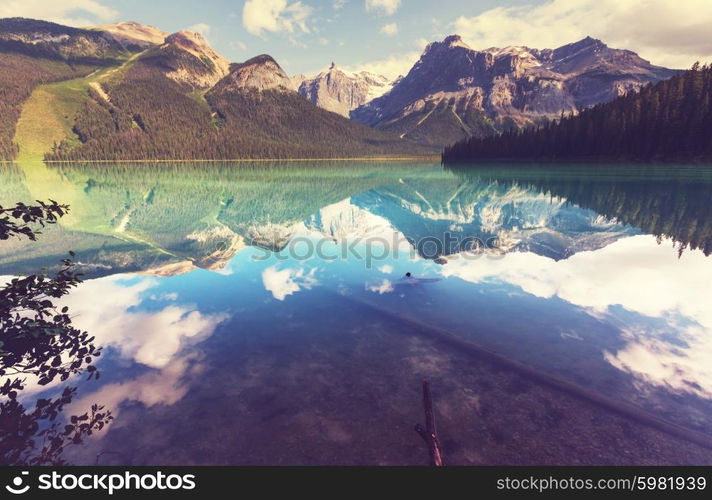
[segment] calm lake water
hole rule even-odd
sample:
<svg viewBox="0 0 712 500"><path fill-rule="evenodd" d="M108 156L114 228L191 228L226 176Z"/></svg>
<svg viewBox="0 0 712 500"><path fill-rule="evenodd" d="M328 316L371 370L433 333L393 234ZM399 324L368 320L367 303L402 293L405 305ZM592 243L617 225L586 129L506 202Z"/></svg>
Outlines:
<svg viewBox="0 0 712 500"><path fill-rule="evenodd" d="M66 301L79 327L92 333L103 347L100 381L69 380L80 392L67 413L77 413L95 402L111 408L116 420L84 445L67 448L66 461L82 464L427 464L429 452L412 425L423 420L420 380L430 380L447 464L712 463L712 450L698 443L712 437L712 168L696 166L485 166L451 169L432 164L335 163L1 166L0 204L51 198L71 205L71 212L59 225L46 228L37 242L14 240L0 243L0 276L11 276L54 267L73 249L87 279ZM23 396L28 401L61 390L30 385Z"/></svg>

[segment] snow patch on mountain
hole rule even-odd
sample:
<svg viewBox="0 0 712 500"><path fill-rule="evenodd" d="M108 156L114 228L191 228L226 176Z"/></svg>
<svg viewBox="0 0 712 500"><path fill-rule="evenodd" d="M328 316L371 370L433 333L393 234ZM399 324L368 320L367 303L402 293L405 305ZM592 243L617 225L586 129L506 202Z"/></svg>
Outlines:
<svg viewBox="0 0 712 500"><path fill-rule="evenodd" d="M332 63L329 69L311 77L298 76L293 79L294 85L298 92L307 99L318 106L348 118L351 111L388 92L392 87L392 82L383 76L364 71L356 73L343 70Z"/></svg>

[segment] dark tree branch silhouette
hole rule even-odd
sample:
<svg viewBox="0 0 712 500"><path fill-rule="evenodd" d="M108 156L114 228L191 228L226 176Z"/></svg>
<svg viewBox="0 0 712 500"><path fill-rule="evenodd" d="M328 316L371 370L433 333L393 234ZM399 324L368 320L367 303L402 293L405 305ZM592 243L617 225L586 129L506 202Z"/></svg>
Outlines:
<svg viewBox="0 0 712 500"><path fill-rule="evenodd" d="M25 407L19 396L26 386L27 376L35 377L39 385L46 385L55 380L64 382L71 376L87 372L90 378L99 378L99 374L92 362L101 353L89 334L74 327L67 307L58 308L54 301L66 295L81 282L81 276L70 259L64 259L62 268L52 277L40 274L13 279L0 290L0 463L11 465L54 465L62 463L61 454L66 445L81 443L84 437L104 427L113 417L102 407L94 404L88 413L71 417L69 422L63 425L57 419L76 393L76 388L65 387L59 397L38 399L33 409ZM0 207L0 240L14 236L35 240L38 233L31 224L42 226L54 223L68 211L68 207L52 201L31 206L18 203L15 207L7 209Z"/></svg>

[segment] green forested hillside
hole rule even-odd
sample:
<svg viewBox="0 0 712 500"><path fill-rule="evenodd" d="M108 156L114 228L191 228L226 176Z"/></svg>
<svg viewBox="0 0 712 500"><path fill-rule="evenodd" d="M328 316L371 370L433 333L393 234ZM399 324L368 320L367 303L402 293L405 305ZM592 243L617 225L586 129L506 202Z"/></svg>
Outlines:
<svg viewBox="0 0 712 500"><path fill-rule="evenodd" d="M424 154L427 150L401 140L398 136L374 130L318 108L294 92L283 90L265 90L245 89L222 92L216 91L202 92L168 78L165 74L165 58L143 56L137 60L120 79L108 80L104 85L109 101L93 92L76 119L74 130L82 144L76 145L68 141L58 145L46 158L50 160L93 160L188 159L291 158L375 156L388 156Z"/></svg>
<svg viewBox="0 0 712 500"><path fill-rule="evenodd" d="M0 51L0 161L14 159L18 152L18 146L13 140L22 105L28 98L34 89L41 84L71 79L87 75L97 68L92 65L71 63L63 61L40 58L18 53Z"/></svg>
<svg viewBox="0 0 712 500"><path fill-rule="evenodd" d="M396 133L377 131L316 107L286 86L258 90L249 86L220 86L215 84L228 72L229 63L211 49L199 34L180 32L166 37L164 43L153 43L131 52L110 34L97 30L78 29L43 21L15 18L0 20L0 160L113 160L291 158L382 156L408 156L430 154L435 152L402 140Z"/></svg>
<svg viewBox="0 0 712 500"><path fill-rule="evenodd" d="M131 55L122 45L100 32L69 27L50 22L19 18L0 19L0 161L16 159L19 149L15 136L17 124L24 105L37 86L85 77L99 69L118 65ZM65 107L61 103L46 103L50 107ZM60 91L59 101L68 96Z"/></svg>
<svg viewBox="0 0 712 500"><path fill-rule="evenodd" d="M598 105L575 116L568 116L538 128L518 132L514 131L487 138L473 138L455 144L443 151L444 162L461 162L496 159L519 159L590 160L603 159L626 160L712 160L712 66L696 67L671 79L644 87L640 92L619 98L607 104Z"/></svg>
<svg viewBox="0 0 712 500"><path fill-rule="evenodd" d="M188 144L195 146L197 142L213 142L216 130L206 104L190 95L191 89L167 78L159 67L161 60L150 57L145 60L141 58L123 70L105 79L102 83L103 95L95 90L90 91L87 99L75 120L74 132L80 140L78 145L69 139L59 144L46 157L52 160L87 159L91 160L116 159L199 158L202 151L196 151L194 156L187 156Z"/></svg>

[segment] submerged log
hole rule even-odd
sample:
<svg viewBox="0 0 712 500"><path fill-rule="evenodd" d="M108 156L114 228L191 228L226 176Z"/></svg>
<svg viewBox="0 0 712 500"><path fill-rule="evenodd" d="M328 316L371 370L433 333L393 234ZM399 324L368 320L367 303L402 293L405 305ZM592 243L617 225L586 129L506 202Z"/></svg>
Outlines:
<svg viewBox="0 0 712 500"><path fill-rule="evenodd" d="M440 444L434 417L431 393L429 384L427 380L423 380L422 384L423 398L423 403L425 414L425 428L419 424L415 424L415 430L424 440L428 446L431 460L431 465L436 466L444 466Z"/></svg>
<svg viewBox="0 0 712 500"><path fill-rule="evenodd" d="M485 359L495 364L519 373L531 381L549 387L590 403L623 417L665 433L691 442L712 450L712 436L703 432L691 429L653 414L648 410L622 400L603 395L560 377L546 373L525 363L507 357L442 328L394 312L362 299L351 296L340 296L341 300L345 298L385 317L407 324L428 337L454 348L461 352Z"/></svg>

